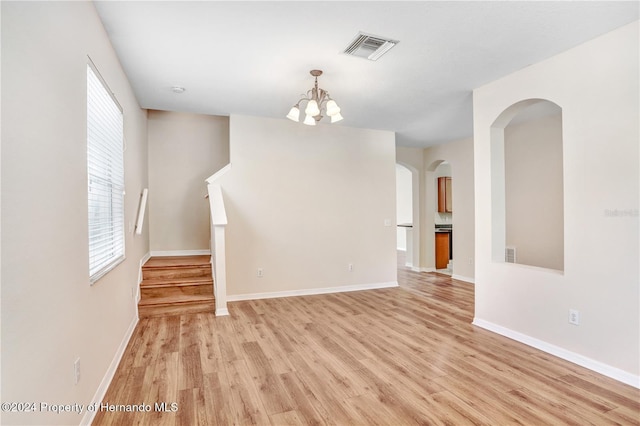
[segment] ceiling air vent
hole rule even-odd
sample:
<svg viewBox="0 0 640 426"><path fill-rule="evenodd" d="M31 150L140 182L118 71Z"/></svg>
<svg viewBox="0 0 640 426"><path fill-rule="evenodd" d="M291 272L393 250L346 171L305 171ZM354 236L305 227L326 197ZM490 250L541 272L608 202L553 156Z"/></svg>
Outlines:
<svg viewBox="0 0 640 426"><path fill-rule="evenodd" d="M360 32L343 52L343 53L375 61L387 52L398 43L398 41L387 39L383 37L371 35Z"/></svg>

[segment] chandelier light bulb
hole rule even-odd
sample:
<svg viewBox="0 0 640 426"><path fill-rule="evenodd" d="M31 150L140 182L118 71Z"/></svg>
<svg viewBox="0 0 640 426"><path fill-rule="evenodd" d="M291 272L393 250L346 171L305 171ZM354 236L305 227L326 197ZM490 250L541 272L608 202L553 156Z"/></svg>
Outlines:
<svg viewBox="0 0 640 426"><path fill-rule="evenodd" d="M343 118L339 111L338 113L335 114L331 116L331 123L334 123L342 120Z"/></svg>
<svg viewBox="0 0 640 426"><path fill-rule="evenodd" d="M286 117L291 120L297 122L299 122L299 118L300 112L298 107L297 106L293 106L287 115Z"/></svg>
<svg viewBox="0 0 640 426"><path fill-rule="evenodd" d="M319 114L320 112L318 105L316 101L312 99L312 100L309 101L305 110L305 113L310 116L315 116Z"/></svg>
<svg viewBox="0 0 640 426"><path fill-rule="evenodd" d="M316 125L316 121L313 116L309 115L306 115L305 119L303 122L303 124L314 126Z"/></svg>
<svg viewBox="0 0 640 426"><path fill-rule="evenodd" d="M335 101L331 99L331 100L328 101L326 105L326 109L327 115L332 117L337 114L339 114L341 110L340 109Z"/></svg>

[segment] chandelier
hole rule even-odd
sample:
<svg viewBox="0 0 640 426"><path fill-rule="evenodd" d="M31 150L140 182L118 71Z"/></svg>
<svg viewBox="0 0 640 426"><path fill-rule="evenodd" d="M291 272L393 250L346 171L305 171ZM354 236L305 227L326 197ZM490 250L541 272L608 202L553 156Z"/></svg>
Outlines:
<svg viewBox="0 0 640 426"><path fill-rule="evenodd" d="M317 77L323 74L322 70L311 70L310 73L315 79L314 87L307 92L290 110L286 117L296 122L299 122L300 110L300 103L306 100L305 117L303 123L307 125L315 125L323 118L322 111L331 118L331 124L344 119L340 113L340 109L334 100L330 96L328 92L318 87Z"/></svg>

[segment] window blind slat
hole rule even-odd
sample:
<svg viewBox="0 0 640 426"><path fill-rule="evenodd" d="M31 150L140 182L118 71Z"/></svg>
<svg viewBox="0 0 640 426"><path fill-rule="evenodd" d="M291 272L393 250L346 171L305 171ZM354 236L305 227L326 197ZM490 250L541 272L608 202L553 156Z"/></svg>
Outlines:
<svg viewBox="0 0 640 426"><path fill-rule="evenodd" d="M94 282L120 262L124 257L124 165L123 142L123 115L118 106L90 65L87 65L87 151L88 197L89 263L90 282Z"/></svg>

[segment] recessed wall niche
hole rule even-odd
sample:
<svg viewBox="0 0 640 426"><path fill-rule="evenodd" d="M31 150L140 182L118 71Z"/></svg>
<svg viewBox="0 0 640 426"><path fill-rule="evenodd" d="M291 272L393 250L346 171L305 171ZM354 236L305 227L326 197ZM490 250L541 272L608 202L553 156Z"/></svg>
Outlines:
<svg viewBox="0 0 640 426"><path fill-rule="evenodd" d="M564 271L564 207L562 109L555 103L541 99L529 99L510 106L496 119L491 128L492 212L492 257L494 262L505 262Z"/></svg>

